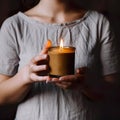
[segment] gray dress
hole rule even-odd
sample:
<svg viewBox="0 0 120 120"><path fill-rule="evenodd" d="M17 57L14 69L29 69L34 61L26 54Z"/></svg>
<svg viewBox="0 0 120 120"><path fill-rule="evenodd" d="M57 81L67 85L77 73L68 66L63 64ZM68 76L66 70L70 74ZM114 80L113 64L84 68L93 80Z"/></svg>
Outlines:
<svg viewBox="0 0 120 120"><path fill-rule="evenodd" d="M10 76L14 75L23 67L35 56L40 53L42 49L44 44L48 39L52 40L54 46L58 45L59 38L63 37L65 46L74 46L76 49L75 64L75 68L88 67L88 78L86 82L87 85L92 88L98 88L103 83L99 80L101 76L119 72L118 61L119 57L116 50L116 43L112 34L108 20L102 15L94 11L88 11L82 18L75 21L63 24L53 24L41 23L27 16L21 12L7 19L3 24L1 28L0 35L0 73ZM68 89L69 90L64 90L50 83L47 84L43 82L38 83L34 83L32 88L27 97L23 102L19 104L17 111L15 120L103 120L102 117L103 104L91 100L81 92L81 90L76 91Z"/></svg>

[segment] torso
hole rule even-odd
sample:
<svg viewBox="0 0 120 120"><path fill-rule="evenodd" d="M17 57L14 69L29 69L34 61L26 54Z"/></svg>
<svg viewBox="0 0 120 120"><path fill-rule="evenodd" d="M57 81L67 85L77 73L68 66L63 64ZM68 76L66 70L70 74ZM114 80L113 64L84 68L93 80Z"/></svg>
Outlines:
<svg viewBox="0 0 120 120"><path fill-rule="evenodd" d="M94 17L94 13L88 12L81 18L81 19L61 24L62 23L44 23L35 19L32 18L34 17L29 17L21 13L19 13L18 17L23 18L20 20L22 20L19 28L22 39L18 37L18 40L20 48L19 54L20 60L19 65L19 69L26 65L31 58L39 53L47 39L51 39L54 46L58 45L58 41L61 36L64 40L64 45L67 46L74 46L76 49L76 53L75 68L78 68L86 66L90 68L92 72L91 74L98 74L97 76L99 78L99 74L96 70L100 71L99 70L98 55L99 52L97 48L97 43L98 37L96 33L93 31L97 31L97 27L90 17L90 16ZM31 98L30 98L24 102L19 105L16 117L16 120L39 120L59 120L57 119L64 120L85 120L83 119L96 120L95 116L91 116L96 114L97 110L95 107L94 103L92 103L88 100L82 95L81 91L75 91L67 90L65 91L59 88L52 84L38 83L37 83L33 85L33 87L32 91L30 94ZM96 51L92 53L93 49L96 49ZM93 82L91 78L90 80L91 84ZM90 29L94 26L94 30ZM98 81L93 81L96 82ZM86 112L89 111L88 113Z"/></svg>

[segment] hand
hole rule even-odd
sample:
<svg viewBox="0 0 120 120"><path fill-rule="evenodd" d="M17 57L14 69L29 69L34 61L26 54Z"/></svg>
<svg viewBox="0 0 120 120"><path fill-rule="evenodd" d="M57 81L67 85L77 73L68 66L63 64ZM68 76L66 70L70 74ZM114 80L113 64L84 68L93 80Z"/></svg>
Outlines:
<svg viewBox="0 0 120 120"><path fill-rule="evenodd" d="M68 88L73 89L81 89L85 78L86 68L84 67L85 68L80 68L76 70L76 74L75 75L71 75L63 76L59 78L52 78L52 82L53 82L58 86L64 89L70 89Z"/></svg>
<svg viewBox="0 0 120 120"><path fill-rule="evenodd" d="M23 77L24 75L24 80L28 83L40 81L49 81L50 79L50 77L48 75L49 70L48 63L49 59L47 54L49 46L50 48L51 46L51 42L52 41L48 40L40 54L32 59L29 64L24 67L26 68L23 68L22 73L24 74Z"/></svg>

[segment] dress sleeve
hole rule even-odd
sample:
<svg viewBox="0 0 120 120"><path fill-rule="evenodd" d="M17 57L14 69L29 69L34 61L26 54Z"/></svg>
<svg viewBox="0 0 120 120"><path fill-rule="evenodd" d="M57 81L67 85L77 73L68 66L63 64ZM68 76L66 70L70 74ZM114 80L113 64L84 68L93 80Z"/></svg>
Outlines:
<svg viewBox="0 0 120 120"><path fill-rule="evenodd" d="M7 19L3 24L0 30L0 74L2 74L6 75L11 76L15 75L18 69L19 61L18 52L18 48L17 44L16 39L17 38L15 33L14 24L9 22Z"/></svg>
<svg viewBox="0 0 120 120"><path fill-rule="evenodd" d="M103 75L107 75L111 74L118 73L120 72L120 49L118 49L118 41L119 40L115 39L115 35L114 35L110 26L110 25L109 21L105 18L104 18L101 25L100 36L100 54L102 69Z"/></svg>

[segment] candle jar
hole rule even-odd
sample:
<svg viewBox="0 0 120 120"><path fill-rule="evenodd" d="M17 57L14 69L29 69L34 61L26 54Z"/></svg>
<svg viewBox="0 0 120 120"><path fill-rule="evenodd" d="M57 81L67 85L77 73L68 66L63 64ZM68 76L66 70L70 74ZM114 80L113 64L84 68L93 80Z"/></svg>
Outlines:
<svg viewBox="0 0 120 120"><path fill-rule="evenodd" d="M66 75L74 74L74 69L75 53L75 48L73 47L62 47L64 48L56 47L51 47L48 52L48 53L50 60L49 59L50 72L49 74L54 77L58 77Z"/></svg>

